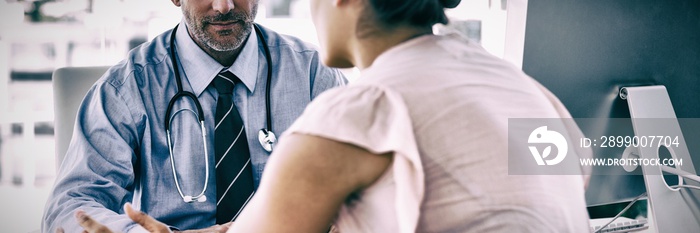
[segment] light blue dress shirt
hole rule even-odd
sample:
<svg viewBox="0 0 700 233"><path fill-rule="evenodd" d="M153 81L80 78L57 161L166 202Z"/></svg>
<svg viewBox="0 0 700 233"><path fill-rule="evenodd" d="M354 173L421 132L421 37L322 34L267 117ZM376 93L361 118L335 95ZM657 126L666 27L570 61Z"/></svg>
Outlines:
<svg viewBox="0 0 700 233"><path fill-rule="evenodd" d="M42 224L42 232L55 232L56 227L63 227L68 232L82 232L73 215L76 210L82 210L113 230L126 232L141 229L123 213L123 205L128 202L163 223L183 230L205 228L215 224L216 196L214 149L214 118L218 93L209 84L220 71L226 68L242 80L234 87L234 102L244 121L256 188L269 154L258 143L258 131L266 126L265 93L267 81L267 63L261 42L253 30L233 66L225 68L199 48L189 36L183 20L176 33L176 49L184 91L194 92L203 108L207 141L203 144L199 125L192 112L182 111L173 117L172 126L173 154L177 177L183 194L195 196L200 193L207 181L206 202L184 203L176 187L166 136L164 121L168 103L177 91L172 62L169 55L171 30L130 51L126 59L108 70L87 94L79 110L72 140L60 169L55 186L47 202ZM345 84L346 80L339 71L322 66L316 49L295 38L280 35L268 29L261 27L271 54L272 75L271 92L272 128L277 135L281 135L303 111L305 107L313 98L329 88ZM190 100L182 99L176 102L174 110L187 109L196 110ZM209 179L205 180L205 165L209 166ZM209 152L206 161L203 153L205 144Z"/></svg>

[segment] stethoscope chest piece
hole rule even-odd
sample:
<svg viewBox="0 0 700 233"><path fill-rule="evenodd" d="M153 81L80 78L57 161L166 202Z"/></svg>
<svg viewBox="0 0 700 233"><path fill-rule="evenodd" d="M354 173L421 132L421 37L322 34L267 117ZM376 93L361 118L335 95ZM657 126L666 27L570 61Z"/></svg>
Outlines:
<svg viewBox="0 0 700 233"><path fill-rule="evenodd" d="M261 145L267 152L272 152L273 147L276 142L277 139L275 134L271 131L264 128L259 131L258 138Z"/></svg>

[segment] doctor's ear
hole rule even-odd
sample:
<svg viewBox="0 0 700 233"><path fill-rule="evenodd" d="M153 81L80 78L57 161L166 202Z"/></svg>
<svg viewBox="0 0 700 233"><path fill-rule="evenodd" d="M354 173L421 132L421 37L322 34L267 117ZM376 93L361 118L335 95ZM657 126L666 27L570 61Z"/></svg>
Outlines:
<svg viewBox="0 0 700 233"><path fill-rule="evenodd" d="M180 7L181 5L181 0L171 0L175 6Z"/></svg>

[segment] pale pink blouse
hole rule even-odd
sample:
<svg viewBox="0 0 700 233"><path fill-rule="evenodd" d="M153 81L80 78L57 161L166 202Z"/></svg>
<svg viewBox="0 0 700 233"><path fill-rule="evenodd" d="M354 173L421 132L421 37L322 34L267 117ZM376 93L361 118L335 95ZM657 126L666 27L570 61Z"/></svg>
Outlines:
<svg viewBox="0 0 700 233"><path fill-rule="evenodd" d="M369 69L364 70L360 79L347 86L330 90L315 99L285 134L299 133L318 136L359 146L377 154L388 152L394 152L393 163L379 180L343 206L335 224L340 232L587 232L589 228L584 198L583 182L580 176L509 176L507 169L507 130L508 118L544 118L571 117L563 106L552 94L512 65L487 53L483 48L457 35L439 36L430 35L420 37L401 44L380 55Z"/></svg>

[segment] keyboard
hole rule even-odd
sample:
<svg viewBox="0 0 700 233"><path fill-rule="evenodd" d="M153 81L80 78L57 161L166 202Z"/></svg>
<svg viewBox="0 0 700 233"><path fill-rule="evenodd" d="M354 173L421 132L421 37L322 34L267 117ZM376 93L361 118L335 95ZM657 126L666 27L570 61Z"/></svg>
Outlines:
<svg viewBox="0 0 700 233"><path fill-rule="evenodd" d="M611 220L613 218L608 218L590 219L590 232L611 233L615 233L634 232L648 229L649 226L647 225L648 221L647 219L633 219L622 217L620 217L600 231L601 227Z"/></svg>

